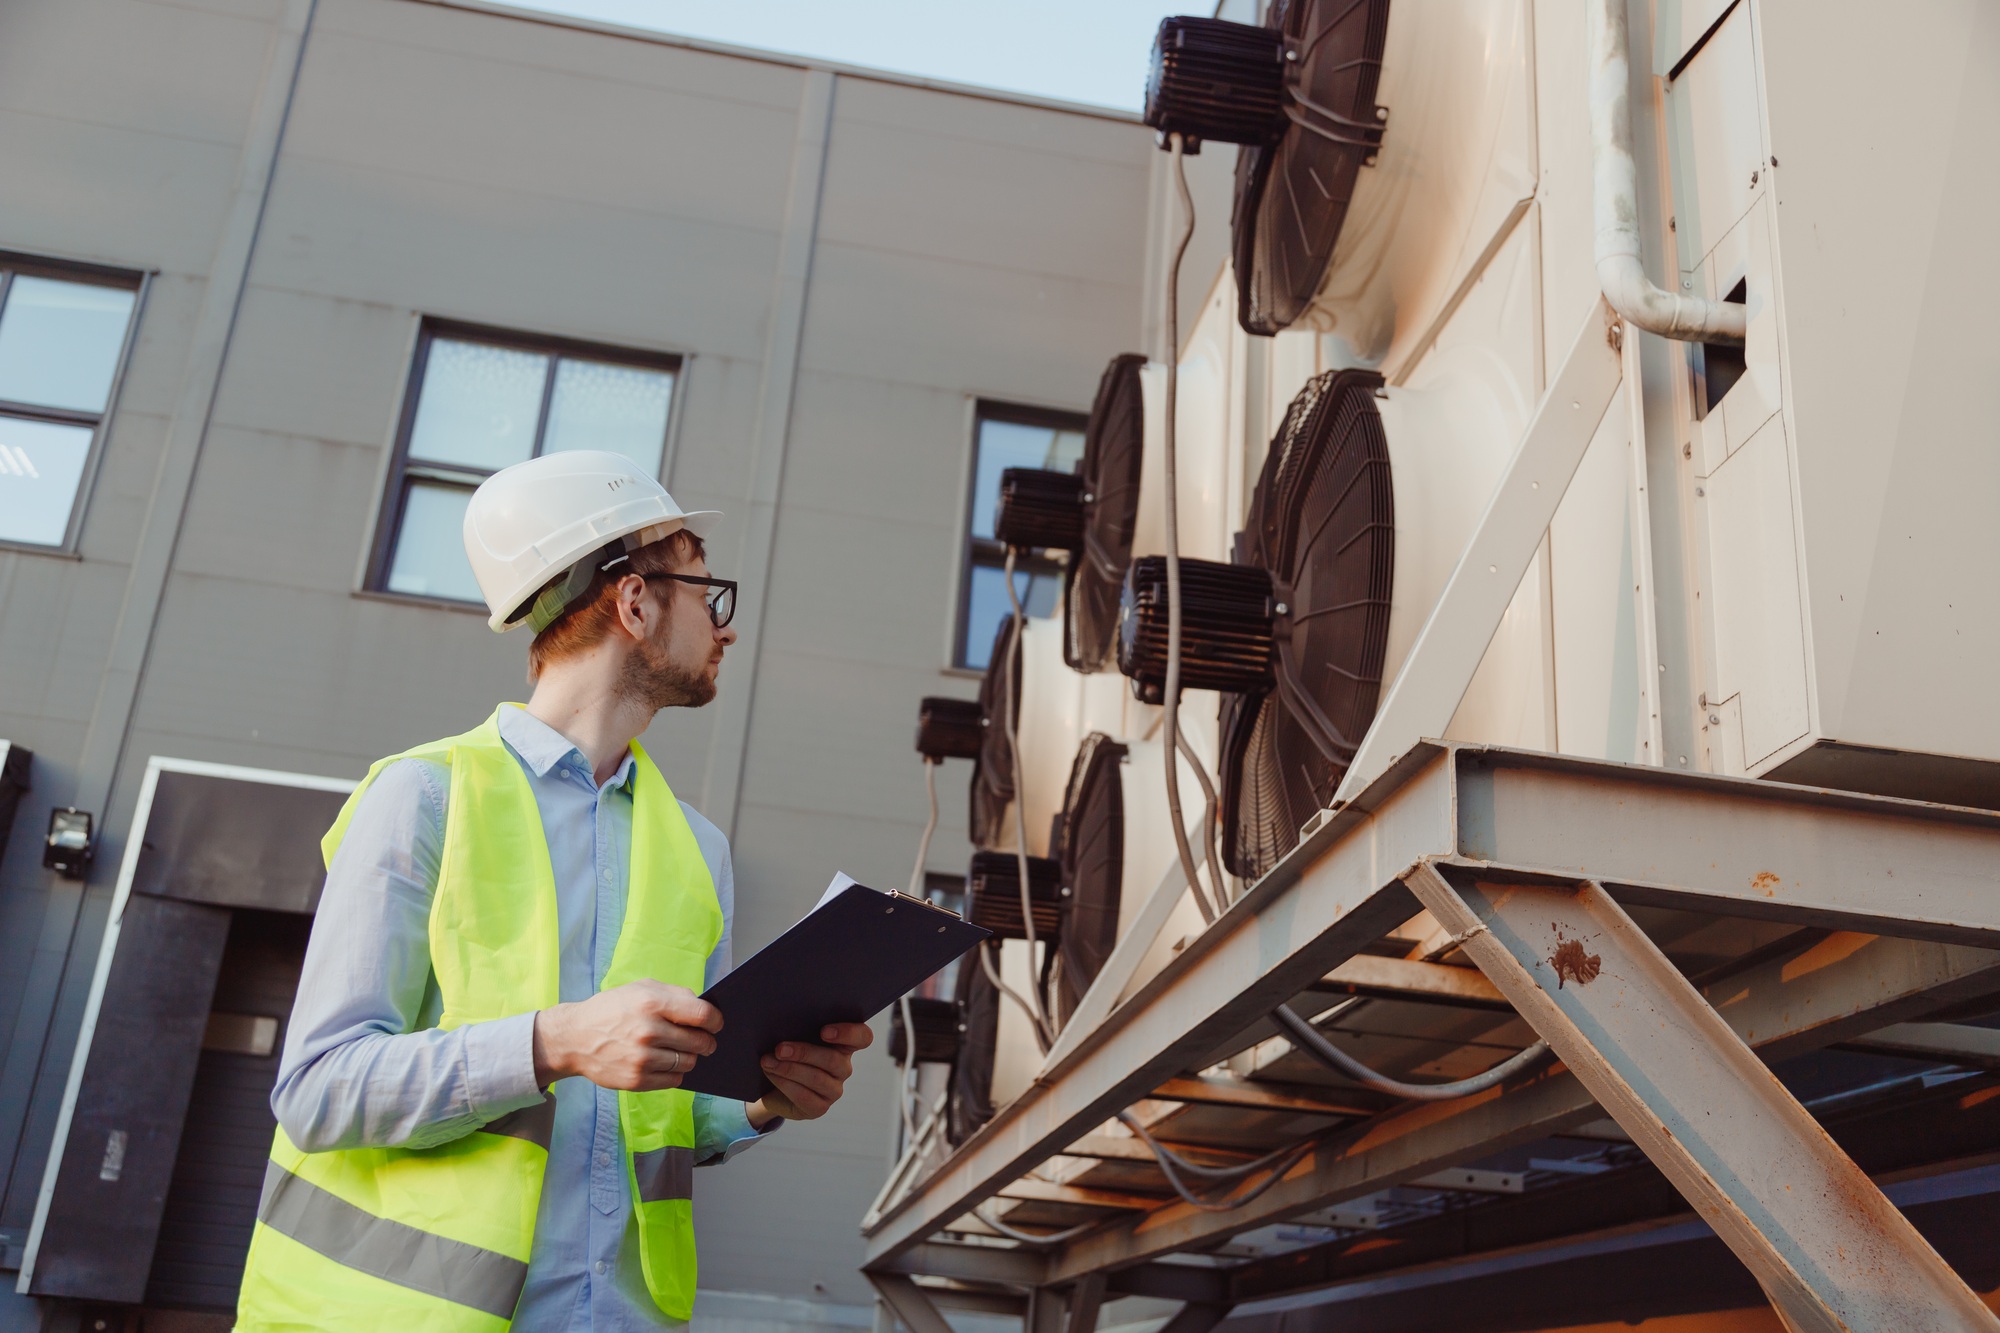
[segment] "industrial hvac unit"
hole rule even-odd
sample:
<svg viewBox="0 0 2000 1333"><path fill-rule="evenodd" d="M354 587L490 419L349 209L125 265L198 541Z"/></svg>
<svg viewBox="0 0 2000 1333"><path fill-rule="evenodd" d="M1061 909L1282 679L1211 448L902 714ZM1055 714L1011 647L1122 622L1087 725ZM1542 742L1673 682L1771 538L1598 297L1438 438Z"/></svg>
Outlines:
<svg viewBox="0 0 2000 1333"><path fill-rule="evenodd" d="M1993 99L1991 18L1978 7L1899 6L1893 52L1873 40L1858 10L1747 2L1686 6L1656 39L1655 72L1670 76L1665 97L1677 272L1689 291L1747 306L1744 347L1677 347L1689 425L1686 443L1702 673L1697 709L1714 770L1991 807L2000 805L2000 716L1990 689L2000 638L1999 452L1991 444L2000 401L2000 341L1989 312L2000 274L1989 223L2000 200L1991 147L2000 140L2000 105ZM1861 80L1898 89L1892 119L1870 116L1841 92Z"/></svg>

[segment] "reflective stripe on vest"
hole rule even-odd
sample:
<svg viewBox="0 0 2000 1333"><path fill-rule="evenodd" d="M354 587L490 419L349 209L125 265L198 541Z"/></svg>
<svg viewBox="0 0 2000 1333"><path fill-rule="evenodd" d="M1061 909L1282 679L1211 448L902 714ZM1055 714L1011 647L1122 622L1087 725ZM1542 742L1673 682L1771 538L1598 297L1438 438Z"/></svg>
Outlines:
<svg viewBox="0 0 2000 1333"><path fill-rule="evenodd" d="M546 1097L448 1143L425 1149L354 1149L305 1154L277 1132L239 1304L238 1328L403 1329L408 1333L493 1333L508 1326L525 1279L555 1113L554 1098ZM554 876L532 786L497 730L498 713L473 732L377 762L322 841L329 865L360 797L386 765L406 757L448 765L451 777L444 843L429 924L430 962L443 1000L442 1029L507 1017L559 1003L559 947ZM710 874L677 800L642 748L634 742L632 841L624 919L602 987L649 978L698 990L722 924ZM691 1208L693 1153L692 1093L668 1091L617 1094L642 1268L649 1292L664 1314L685 1321L691 1314L696 1273Z"/></svg>

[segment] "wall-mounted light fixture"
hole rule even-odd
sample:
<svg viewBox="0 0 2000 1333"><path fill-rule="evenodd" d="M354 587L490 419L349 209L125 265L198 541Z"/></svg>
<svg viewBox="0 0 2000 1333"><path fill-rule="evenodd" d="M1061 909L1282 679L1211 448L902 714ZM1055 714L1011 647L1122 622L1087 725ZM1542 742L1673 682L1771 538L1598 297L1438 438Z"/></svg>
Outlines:
<svg viewBox="0 0 2000 1333"><path fill-rule="evenodd" d="M66 878L80 880L86 877L94 852L92 815L69 806L52 810L43 857L43 865Z"/></svg>

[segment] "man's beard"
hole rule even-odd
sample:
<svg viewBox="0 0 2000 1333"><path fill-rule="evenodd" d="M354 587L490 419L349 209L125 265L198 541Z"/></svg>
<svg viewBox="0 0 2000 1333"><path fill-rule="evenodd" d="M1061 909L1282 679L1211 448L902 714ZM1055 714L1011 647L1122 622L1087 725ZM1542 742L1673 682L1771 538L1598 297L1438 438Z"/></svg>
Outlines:
<svg viewBox="0 0 2000 1333"><path fill-rule="evenodd" d="M657 642L649 638L627 657L621 672L619 693L626 699L641 703L654 710L677 706L700 707L713 700L716 694L716 685L703 668L691 672L671 661L667 637L663 633Z"/></svg>

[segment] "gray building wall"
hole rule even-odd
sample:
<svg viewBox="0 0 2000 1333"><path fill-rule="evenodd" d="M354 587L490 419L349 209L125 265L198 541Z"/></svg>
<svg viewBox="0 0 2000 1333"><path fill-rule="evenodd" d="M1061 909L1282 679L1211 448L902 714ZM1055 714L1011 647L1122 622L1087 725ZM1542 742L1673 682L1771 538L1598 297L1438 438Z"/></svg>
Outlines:
<svg viewBox="0 0 2000 1333"><path fill-rule="evenodd" d="M921 770L908 746L918 697L973 689L947 671L974 397L1085 409L1104 361L1143 338L1149 192L1158 189L1150 134L1128 118L466 5L390 0L17 0L0 9L0 248L147 270L143 310L74 556L0 551L0 734L37 754L0 881L0 1234L19 1261L141 772L153 754L356 778L376 756L467 726L522 689L525 636L492 636L478 614L359 591L419 320L427 315L686 355L664 478L682 504L728 512L710 564L744 580L743 631L715 706L666 715L645 738L671 783L735 834L740 955L789 925L837 868L878 884L900 884L924 814ZM857 1219L882 1176L890 1115L888 1063L877 1051L828 1120L794 1128L699 1182L705 1286L859 1304ZM93 878L81 889L40 870L38 839L52 804L97 811L104 833ZM963 774L948 773L934 869L952 869L962 850Z"/></svg>

